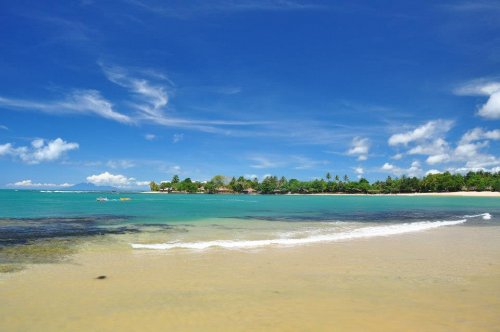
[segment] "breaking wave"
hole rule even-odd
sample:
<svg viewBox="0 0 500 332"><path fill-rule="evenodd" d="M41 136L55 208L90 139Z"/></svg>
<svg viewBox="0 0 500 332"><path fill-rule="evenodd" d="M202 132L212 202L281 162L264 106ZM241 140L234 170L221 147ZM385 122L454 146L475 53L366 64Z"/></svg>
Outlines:
<svg viewBox="0 0 500 332"><path fill-rule="evenodd" d="M144 249L167 250L178 248L203 250L214 247L229 249L237 249L256 248L270 246L291 246L304 245L325 242L343 241L347 240L388 236L416 232L428 230L446 226L458 225L467 222L468 218L476 218L481 217L485 220L491 219L491 214L487 213L464 216L462 219L445 221L427 221L387 225L381 226L364 227L352 230L319 235L313 235L301 238L291 238L281 237L272 239L252 240L220 240L193 242L176 242L153 244L131 244L132 248L137 249Z"/></svg>

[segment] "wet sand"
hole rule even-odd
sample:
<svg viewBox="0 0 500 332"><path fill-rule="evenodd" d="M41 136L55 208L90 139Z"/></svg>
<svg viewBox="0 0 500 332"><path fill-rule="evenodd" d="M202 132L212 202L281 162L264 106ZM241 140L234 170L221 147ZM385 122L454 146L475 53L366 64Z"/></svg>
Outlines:
<svg viewBox="0 0 500 332"><path fill-rule="evenodd" d="M34 266L22 272L0 275L0 331L319 331L499 331L500 321L500 227L452 226L424 232L388 237L287 248L271 248L249 251L236 251L216 249L200 252L177 250L169 252L132 250L124 246L107 247L100 245L82 248L70 263ZM107 275L105 280L94 279L100 275Z"/></svg>

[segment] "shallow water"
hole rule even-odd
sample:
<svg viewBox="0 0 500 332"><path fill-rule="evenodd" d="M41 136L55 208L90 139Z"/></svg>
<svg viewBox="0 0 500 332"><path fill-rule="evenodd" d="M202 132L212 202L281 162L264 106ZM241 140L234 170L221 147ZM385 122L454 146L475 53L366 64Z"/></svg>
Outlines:
<svg viewBox="0 0 500 332"><path fill-rule="evenodd" d="M396 235L448 226L500 225L500 206L498 198L479 197L389 196L291 196L231 195L153 195L134 193L113 193L0 190L0 264L12 264L18 262L54 261L54 253L67 251L60 249L60 244L77 244L96 238L112 239L111 243L129 249L189 249L202 250L217 247L243 250L269 246L290 246L382 236ZM36 259L32 259L28 252L40 252ZM97 197L107 197L108 201L98 202ZM45 252L50 257L45 260L39 257ZM121 201L122 196L132 200Z"/></svg>

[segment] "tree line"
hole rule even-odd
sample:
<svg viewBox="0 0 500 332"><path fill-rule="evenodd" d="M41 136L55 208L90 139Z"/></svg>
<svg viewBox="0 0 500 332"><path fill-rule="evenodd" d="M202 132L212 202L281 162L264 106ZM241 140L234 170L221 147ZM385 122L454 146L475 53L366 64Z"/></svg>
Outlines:
<svg viewBox="0 0 500 332"><path fill-rule="evenodd" d="M364 178L354 181L350 180L347 174L340 178L337 174L333 177L329 172L324 178L307 181L302 181L295 179L288 180L284 177L269 176L260 181L256 178L250 179L243 177L227 177L223 175L216 175L209 181L203 182L193 181L188 177L181 181L178 175L174 175L171 181L163 181L159 183L152 181L150 185L150 191L199 193L246 193L277 194L298 193L303 194L326 193L376 194L442 192L471 191L500 191L500 172L493 173L481 171L469 172L465 175L459 174L452 174L448 172L436 174L428 174L422 178L402 176L393 178L389 176L383 181L370 182Z"/></svg>

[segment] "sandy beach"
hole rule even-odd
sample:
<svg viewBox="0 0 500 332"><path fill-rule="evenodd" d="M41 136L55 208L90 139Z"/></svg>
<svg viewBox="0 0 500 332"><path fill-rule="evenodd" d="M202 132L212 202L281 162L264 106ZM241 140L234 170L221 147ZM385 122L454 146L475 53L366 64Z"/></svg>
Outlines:
<svg viewBox="0 0 500 332"><path fill-rule="evenodd" d="M444 196L473 197L500 197L500 192L482 191L483 192L465 191L458 192L443 192L421 193L414 193L382 194L356 194L334 193L328 193L306 194L285 194L288 195L295 195L318 196ZM145 191L141 194L170 194L166 192L152 191Z"/></svg>
<svg viewBox="0 0 500 332"><path fill-rule="evenodd" d="M187 250L163 251L131 250L127 245L118 245L111 251L109 246L86 245L66 264L39 265L18 273L2 275L0 280L0 331L219 331L305 331L359 330L368 331L495 331L500 324L500 226L453 226L434 230L397 236L295 247L241 251L218 249L195 252ZM106 275L106 280L95 279L100 275Z"/></svg>

